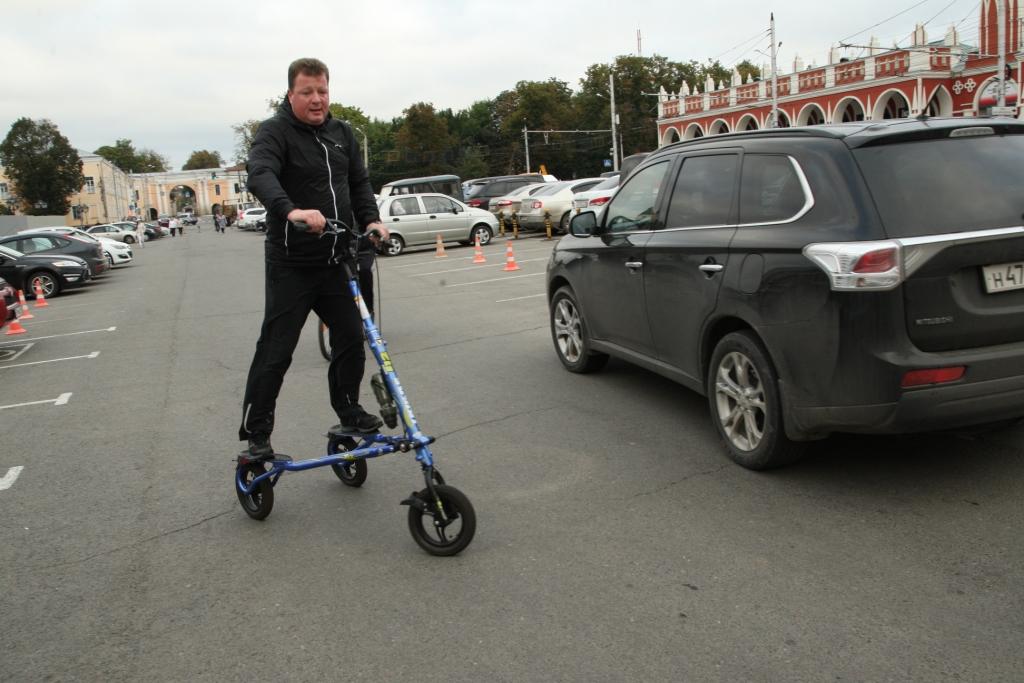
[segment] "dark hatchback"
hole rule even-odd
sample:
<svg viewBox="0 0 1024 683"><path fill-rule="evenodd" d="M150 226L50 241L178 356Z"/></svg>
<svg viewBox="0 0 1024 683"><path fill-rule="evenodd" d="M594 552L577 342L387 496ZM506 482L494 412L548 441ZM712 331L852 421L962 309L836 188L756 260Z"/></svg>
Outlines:
<svg viewBox="0 0 1024 683"><path fill-rule="evenodd" d="M81 286L91 279L88 265L84 260L74 256L55 254L25 254L0 244L0 275L16 288L24 291L27 298L35 297L35 286L39 286L45 297L55 296L64 290Z"/></svg>
<svg viewBox="0 0 1024 683"><path fill-rule="evenodd" d="M94 276L101 274L110 268L109 264L101 246L98 241L50 232L38 232L34 233L24 233L0 238L0 244L25 254L71 255L84 260L89 264L90 274Z"/></svg>
<svg viewBox="0 0 1024 683"><path fill-rule="evenodd" d="M901 433L1004 424L1024 415L1024 124L1010 119L959 119L900 120L745 132L677 143L652 154L627 180L599 218L587 211L573 218L569 235L556 246L548 267L549 310L556 351L564 366L575 373L598 370L611 354L662 374L708 396L710 413L732 459L753 470L779 466L799 457L804 442L836 432Z"/></svg>

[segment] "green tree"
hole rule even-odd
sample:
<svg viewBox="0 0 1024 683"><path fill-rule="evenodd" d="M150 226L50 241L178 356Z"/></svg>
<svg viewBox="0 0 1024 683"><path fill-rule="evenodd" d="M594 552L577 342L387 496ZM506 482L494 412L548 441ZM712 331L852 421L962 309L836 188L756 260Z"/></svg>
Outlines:
<svg viewBox="0 0 1024 683"><path fill-rule="evenodd" d="M260 120L250 119L231 126L234 133L236 145L235 150L235 162L243 164L247 161L250 150L261 122Z"/></svg>
<svg viewBox="0 0 1024 683"><path fill-rule="evenodd" d="M21 118L14 122L0 147L0 163L15 186L25 213L36 215L60 215L69 212L69 196L80 189L84 182L81 159L66 137L62 135L55 124L46 119L34 120L27 118Z"/></svg>
<svg viewBox="0 0 1024 683"><path fill-rule="evenodd" d="M622 143L620 153L623 156L655 149L658 143L656 130L657 102L655 95L663 87L674 92L680 89L684 80L694 87L700 77L700 66L694 62L685 63L672 61L656 53L648 58L630 55L617 57L613 64L595 64L590 66L580 84L575 102L581 125L589 129L609 129L611 124L609 74L614 72L616 109L619 119L617 129ZM586 161L585 173L590 174L597 172L603 159L610 158L611 139L607 133L595 138L590 150L582 155Z"/></svg>
<svg viewBox="0 0 1024 683"><path fill-rule="evenodd" d="M14 213L13 208L9 206L4 202L0 202L0 215L13 215Z"/></svg>
<svg viewBox="0 0 1024 683"><path fill-rule="evenodd" d="M224 163L218 151L200 150L192 152L189 158L182 168L183 171L190 170L216 168L222 167Z"/></svg>
<svg viewBox="0 0 1024 683"><path fill-rule="evenodd" d="M743 81L746 82L749 76L753 81L760 80L761 72L760 68L756 66L747 59L736 64L736 69L739 73Z"/></svg>
<svg viewBox="0 0 1024 683"><path fill-rule="evenodd" d="M136 161L133 170L138 173L163 172L170 170L170 161L165 157L150 149L140 149L136 157Z"/></svg>
<svg viewBox="0 0 1024 683"><path fill-rule="evenodd" d="M451 168L451 156L452 140L445 120L437 115L432 104L419 102L412 105L403 111L404 119L395 136L395 147L405 164L407 173L417 175L430 175L449 172Z"/></svg>
<svg viewBox="0 0 1024 683"><path fill-rule="evenodd" d="M146 149L136 150L130 139L118 139L114 145L105 145L93 151L125 172L162 172L168 170L169 166L168 160L154 151Z"/></svg>
<svg viewBox="0 0 1024 683"><path fill-rule="evenodd" d="M371 121L360 108L347 106L337 103L330 103L329 110L333 117L348 122L352 125L363 128Z"/></svg>

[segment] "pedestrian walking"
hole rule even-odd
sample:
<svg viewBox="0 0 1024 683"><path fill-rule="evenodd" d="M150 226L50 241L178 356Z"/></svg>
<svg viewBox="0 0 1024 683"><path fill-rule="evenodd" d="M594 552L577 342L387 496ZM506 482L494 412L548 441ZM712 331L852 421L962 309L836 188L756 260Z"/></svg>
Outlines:
<svg viewBox="0 0 1024 683"><path fill-rule="evenodd" d="M145 225L141 220L137 222L135 227L136 241L140 248L144 248L146 238L145 231Z"/></svg>
<svg viewBox="0 0 1024 683"><path fill-rule="evenodd" d="M176 217L172 217L169 221L168 226L171 232L171 237L176 237L179 230L179 223Z"/></svg>

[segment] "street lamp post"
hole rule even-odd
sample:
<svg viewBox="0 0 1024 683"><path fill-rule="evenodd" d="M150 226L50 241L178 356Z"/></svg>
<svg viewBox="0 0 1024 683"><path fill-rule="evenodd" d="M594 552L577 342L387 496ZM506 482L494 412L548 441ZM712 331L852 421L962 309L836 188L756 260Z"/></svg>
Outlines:
<svg viewBox="0 0 1024 683"><path fill-rule="evenodd" d="M613 170L619 171L618 148L618 144L616 130L617 118L615 108L615 96L613 74L610 70L609 77L610 99L611 123Z"/></svg>
<svg viewBox="0 0 1024 683"><path fill-rule="evenodd" d="M350 126L355 130L362 134L364 139L363 149L363 153L364 167L368 169L368 137L365 131L360 128L355 126L350 123Z"/></svg>

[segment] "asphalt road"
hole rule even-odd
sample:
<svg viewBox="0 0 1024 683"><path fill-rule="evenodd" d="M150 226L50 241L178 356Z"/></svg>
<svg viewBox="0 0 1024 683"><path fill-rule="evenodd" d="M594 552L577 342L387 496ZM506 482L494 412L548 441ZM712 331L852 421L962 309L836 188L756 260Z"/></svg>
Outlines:
<svg viewBox="0 0 1024 683"><path fill-rule="evenodd" d="M682 681L1012 681L1024 671L1023 429L986 436L833 437L797 466L767 474L745 471L724 458L701 398L659 377L613 360L599 375L575 376L562 370L550 345L542 275L551 243L529 238L514 245L520 272L504 273L504 244L486 247L487 265L471 264L472 249L452 247L443 261L428 250L380 261L384 336L422 426L438 438L434 453L446 478L470 497L478 514L477 538L460 557L435 559L412 543L399 501L422 483L411 455L371 460L369 481L359 490L342 486L328 469L286 474L277 486L275 510L264 523L248 519L237 504L232 481L242 389L262 315L262 236L232 231L220 236L208 227L136 249L137 262L37 310L23 337L0 337L0 680ZM322 454L332 417L312 322L303 333L278 406L274 447L297 458Z"/></svg>

